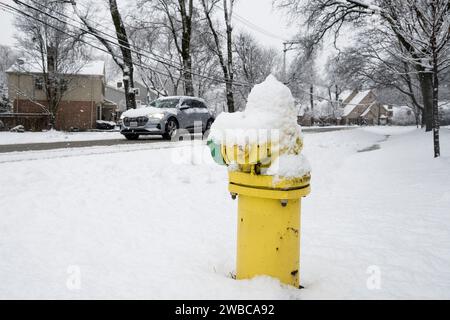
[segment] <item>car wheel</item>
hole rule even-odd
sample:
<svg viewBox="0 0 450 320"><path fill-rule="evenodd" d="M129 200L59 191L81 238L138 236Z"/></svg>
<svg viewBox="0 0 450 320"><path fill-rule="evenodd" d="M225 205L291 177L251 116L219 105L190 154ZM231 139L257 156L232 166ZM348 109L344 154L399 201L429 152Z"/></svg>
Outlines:
<svg viewBox="0 0 450 320"><path fill-rule="evenodd" d="M167 121L166 125L166 129L164 135L163 133L163 138L167 140L169 140L175 135L178 128L179 128L176 119L172 118L171 118Z"/></svg>
<svg viewBox="0 0 450 320"><path fill-rule="evenodd" d="M138 140L139 138L139 134L125 134L126 139L129 140Z"/></svg>

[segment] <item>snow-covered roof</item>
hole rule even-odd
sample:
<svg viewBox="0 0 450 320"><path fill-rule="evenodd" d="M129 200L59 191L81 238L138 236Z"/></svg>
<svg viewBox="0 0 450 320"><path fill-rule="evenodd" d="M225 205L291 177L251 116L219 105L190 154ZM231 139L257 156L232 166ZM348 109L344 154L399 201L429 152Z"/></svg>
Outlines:
<svg viewBox="0 0 450 320"><path fill-rule="evenodd" d="M370 112L371 108L372 105L368 107L367 108L361 115L361 117L364 117Z"/></svg>
<svg viewBox="0 0 450 320"><path fill-rule="evenodd" d="M355 107L359 105L364 98L372 91L370 90L365 90L357 93L356 96L347 103L344 109L343 115L344 117L349 115L355 108Z"/></svg>
<svg viewBox="0 0 450 320"><path fill-rule="evenodd" d="M353 90L345 90L340 93L339 98L340 100L345 101L353 92Z"/></svg>
<svg viewBox="0 0 450 320"><path fill-rule="evenodd" d="M78 68L76 66L71 70L63 71L64 74L91 75L96 76L100 76L104 75L104 68L105 64L104 61L91 61ZM43 68L41 64L33 61L26 61L20 64L18 63L13 64L6 72L9 73L43 73Z"/></svg>

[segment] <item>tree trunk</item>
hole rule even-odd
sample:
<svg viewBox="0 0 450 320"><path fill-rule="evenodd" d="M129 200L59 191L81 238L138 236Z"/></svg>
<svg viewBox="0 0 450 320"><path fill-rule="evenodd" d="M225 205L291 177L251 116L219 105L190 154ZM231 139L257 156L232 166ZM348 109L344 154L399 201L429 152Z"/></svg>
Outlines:
<svg viewBox="0 0 450 320"><path fill-rule="evenodd" d="M312 116L312 120L311 121L312 125L314 125L314 95L313 97L314 93L314 87L312 83L310 86L310 103Z"/></svg>
<svg viewBox="0 0 450 320"><path fill-rule="evenodd" d="M182 54L183 62L183 72L185 95L190 96L194 96L194 90L192 72L191 74L192 66L192 62L190 54L190 40L183 40L182 48L183 52Z"/></svg>
<svg viewBox="0 0 450 320"><path fill-rule="evenodd" d="M431 131L433 127L433 73L429 72L421 73L419 77L420 86L423 100L424 111L422 121L426 128L427 132Z"/></svg>
<svg viewBox="0 0 450 320"><path fill-rule="evenodd" d="M437 50L432 50L434 51L433 58L433 114L433 135L434 153L434 157L436 158L440 157L440 141L439 132L440 128L439 109L439 97L438 99L439 93L439 86L438 71L438 67ZM437 48L435 47L435 38L433 44L433 49Z"/></svg>
<svg viewBox="0 0 450 320"><path fill-rule="evenodd" d="M185 95L190 96L194 96L194 91L192 71L191 46L191 38L193 6L193 0L188 0L188 8L186 8L185 0L178 0L180 10L183 32L182 30L181 49L181 54L183 62L183 75L184 81Z"/></svg>
<svg viewBox="0 0 450 320"><path fill-rule="evenodd" d="M224 77L226 88L227 111L231 113L235 111L234 104L233 81L233 75L232 48L232 41L231 43L232 35L232 31L229 13L228 12L227 4L226 0L224 0L224 16L227 29L227 62L225 62L225 58L223 53L218 34L214 26L211 16L211 12L212 8L209 8L206 0L201 1L203 8L203 10L215 42L215 50L214 52L217 56L219 60Z"/></svg>
<svg viewBox="0 0 450 320"><path fill-rule="evenodd" d="M56 123L56 117L58 106L56 95L56 64L55 65L56 59L56 48L47 45L46 49L47 53L47 74L44 80L45 82L46 91L48 107L50 112L50 124L52 129L55 129Z"/></svg>
<svg viewBox="0 0 450 320"><path fill-rule="evenodd" d="M123 64L122 69L125 94L126 102L126 109L136 109L136 102L134 88L134 71L131 51L130 49L130 45L126 31L120 13L118 9L116 0L109 0L110 9L110 13L113 21L116 32L116 34L122 55L123 59Z"/></svg>
<svg viewBox="0 0 450 320"><path fill-rule="evenodd" d="M232 41L232 28L231 21L233 9L233 1L231 1L230 7L230 11L228 11L227 0L224 0L223 5L224 3L224 10L226 27L227 39L227 62L228 76L229 78L226 84L226 92L227 98L228 112L233 113L235 110L234 102L233 85L234 74L233 73L233 64Z"/></svg>

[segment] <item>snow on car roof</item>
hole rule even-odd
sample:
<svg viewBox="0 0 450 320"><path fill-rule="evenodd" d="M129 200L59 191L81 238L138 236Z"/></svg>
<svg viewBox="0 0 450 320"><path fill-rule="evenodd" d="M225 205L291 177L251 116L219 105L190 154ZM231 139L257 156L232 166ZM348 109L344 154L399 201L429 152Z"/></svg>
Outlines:
<svg viewBox="0 0 450 320"><path fill-rule="evenodd" d="M161 97L155 100L161 100L178 99L182 100L186 99L190 99L197 100L203 102L205 102L205 100L201 98L197 97L189 96L169 96L165 97Z"/></svg>

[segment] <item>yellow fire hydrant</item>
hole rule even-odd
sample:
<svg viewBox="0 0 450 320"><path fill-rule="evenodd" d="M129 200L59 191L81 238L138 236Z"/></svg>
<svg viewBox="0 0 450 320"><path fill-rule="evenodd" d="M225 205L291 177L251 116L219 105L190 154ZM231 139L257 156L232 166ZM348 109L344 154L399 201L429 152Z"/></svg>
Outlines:
<svg viewBox="0 0 450 320"><path fill-rule="evenodd" d="M244 143L229 143L224 140L220 141L213 137L208 142L213 158L217 163L229 166L229 191L234 199L238 198L238 222L236 279L248 279L261 275L267 275L278 279L283 283L296 287L300 287L300 227L301 199L310 193L310 173L306 172L300 176L288 177L271 175L268 170L275 162L287 154L294 157L300 156L302 145L301 135L291 134L287 135L294 138L293 143L282 144L279 139L270 140L270 133L269 138L262 142L251 142L249 136L243 138ZM273 84L273 79L268 79L273 87L278 83ZM264 101L271 99L264 97Z"/></svg>
<svg viewBox="0 0 450 320"><path fill-rule="evenodd" d="M294 178L284 178L277 181L273 176L257 174L258 162L254 164L244 163L240 169L247 168L249 172L239 171L229 171L229 190L233 198L238 198L238 223L236 279L249 279L259 275L267 275L278 279L283 283L298 287L300 282L300 224L301 198L310 193L310 175ZM227 152L227 147L219 147L210 142L210 146L213 151L213 155L216 159L218 150L224 162L230 164L236 159ZM233 156L238 157L239 152L235 152ZM249 157L242 157L248 161Z"/></svg>

